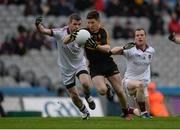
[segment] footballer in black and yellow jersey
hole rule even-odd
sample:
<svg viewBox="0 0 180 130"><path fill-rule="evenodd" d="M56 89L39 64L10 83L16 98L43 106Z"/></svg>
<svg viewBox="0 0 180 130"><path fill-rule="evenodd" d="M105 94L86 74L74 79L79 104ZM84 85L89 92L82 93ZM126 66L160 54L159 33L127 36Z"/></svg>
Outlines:
<svg viewBox="0 0 180 130"><path fill-rule="evenodd" d="M86 54L88 61L89 59L89 63L90 73L92 77L93 77L97 75L102 75L107 77L117 73L119 73L117 66L113 60L113 58L107 53L100 51L96 49L86 47L85 50L86 50ZM100 27L98 31L99 32L93 33L95 32L91 32L91 30L87 28L91 35L93 40L99 45L108 45L110 44L110 40L108 32L102 27Z"/></svg>
<svg viewBox="0 0 180 130"><path fill-rule="evenodd" d="M96 11L90 11L87 15L86 19L87 21L87 29L90 33L93 36L87 40L86 46L85 48L87 57L89 61L89 65L90 73L92 78L93 84L96 88L97 92L101 95L106 95L108 99L112 99L111 88L106 85L105 78L106 77L116 93L120 103L122 107L122 113L123 111L122 117L128 120L130 119L129 113L128 111L128 107L125 94L123 89L121 77L118 70L117 66L113 60L112 56L111 58L108 52L110 51L110 40L109 35L105 29L101 26L100 17L99 13ZM91 47L95 49L88 48Z"/></svg>

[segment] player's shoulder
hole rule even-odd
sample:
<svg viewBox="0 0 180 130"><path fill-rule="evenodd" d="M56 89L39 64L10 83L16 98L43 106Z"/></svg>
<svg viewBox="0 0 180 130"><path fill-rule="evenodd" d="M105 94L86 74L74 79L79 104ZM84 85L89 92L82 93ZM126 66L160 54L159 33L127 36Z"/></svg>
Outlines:
<svg viewBox="0 0 180 130"><path fill-rule="evenodd" d="M107 33L107 29L103 28L105 27L100 27L99 32L102 32Z"/></svg>
<svg viewBox="0 0 180 130"><path fill-rule="evenodd" d="M103 27L100 27L99 32L97 32L101 35L105 36L109 35L108 31Z"/></svg>
<svg viewBox="0 0 180 130"><path fill-rule="evenodd" d="M149 46L148 48L148 52L149 51L153 53L155 52L155 49L151 46Z"/></svg>
<svg viewBox="0 0 180 130"><path fill-rule="evenodd" d="M62 26L64 27L60 27L54 28L54 30L61 31L67 31L68 27L69 26Z"/></svg>
<svg viewBox="0 0 180 130"><path fill-rule="evenodd" d="M62 31L63 31L67 32L69 28L68 26L64 26L60 28L58 28Z"/></svg>
<svg viewBox="0 0 180 130"><path fill-rule="evenodd" d="M137 48L135 46L131 48L123 51L123 52L128 53L132 53L137 52Z"/></svg>
<svg viewBox="0 0 180 130"><path fill-rule="evenodd" d="M126 50L133 51L137 51L137 47L135 46L129 49Z"/></svg>
<svg viewBox="0 0 180 130"><path fill-rule="evenodd" d="M98 33L107 33L107 31L104 27L100 27ZM86 29L84 30L90 31L89 28L85 27L80 29Z"/></svg>

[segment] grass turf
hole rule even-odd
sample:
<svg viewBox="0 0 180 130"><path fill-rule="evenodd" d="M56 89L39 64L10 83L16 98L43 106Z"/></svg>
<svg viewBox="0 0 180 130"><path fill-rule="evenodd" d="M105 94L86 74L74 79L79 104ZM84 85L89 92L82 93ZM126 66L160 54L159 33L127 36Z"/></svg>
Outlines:
<svg viewBox="0 0 180 130"><path fill-rule="evenodd" d="M0 118L0 129L48 129L52 128L57 129L70 129L68 128L75 129L126 129L124 128L133 129L147 129L145 128L152 129L179 129L180 127L180 117L157 118L149 119L141 119L137 117L133 120L129 121L122 119L119 117L93 117L89 119L91 120L81 120L80 118L74 117L53 118L47 118L19 117L14 117L12 118Z"/></svg>

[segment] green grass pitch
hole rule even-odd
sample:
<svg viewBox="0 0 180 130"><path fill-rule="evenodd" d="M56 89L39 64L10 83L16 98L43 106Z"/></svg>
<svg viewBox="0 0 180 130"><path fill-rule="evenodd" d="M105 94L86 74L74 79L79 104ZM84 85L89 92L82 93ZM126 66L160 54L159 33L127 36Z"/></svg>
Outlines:
<svg viewBox="0 0 180 130"><path fill-rule="evenodd" d="M119 117L93 117L88 120L83 120L82 121L80 117L74 117L54 118L46 118L28 117L15 117L11 118L0 118L0 129L48 129L52 128L57 129L103 129L127 129L125 128L134 129L147 129L145 128L152 129L179 129L180 127L180 117L157 118L149 119L142 119L137 117L133 120L129 121L122 119Z"/></svg>

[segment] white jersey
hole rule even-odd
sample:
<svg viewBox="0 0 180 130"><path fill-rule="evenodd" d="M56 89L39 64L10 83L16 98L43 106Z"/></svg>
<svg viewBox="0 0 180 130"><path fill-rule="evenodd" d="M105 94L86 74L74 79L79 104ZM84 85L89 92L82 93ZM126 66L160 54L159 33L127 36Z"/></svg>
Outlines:
<svg viewBox="0 0 180 130"><path fill-rule="evenodd" d="M146 82L147 83L151 82L150 81L150 64L151 62L155 51L154 48L153 48L149 46L145 51L141 51L143 50L136 48L138 47L134 47L130 49L126 50L124 50L123 54L127 59L127 68L125 73L125 77L124 77L125 79L142 80Z"/></svg>
<svg viewBox="0 0 180 130"><path fill-rule="evenodd" d="M68 44L64 44L63 41L63 40L68 34L68 26L64 26L66 27L60 28L52 29L53 35L56 39L58 47L58 64L62 75L65 76L69 77L70 75L74 75L79 67L82 66L86 66L86 61L84 55L84 50L81 46L80 48L77 43L73 42Z"/></svg>

